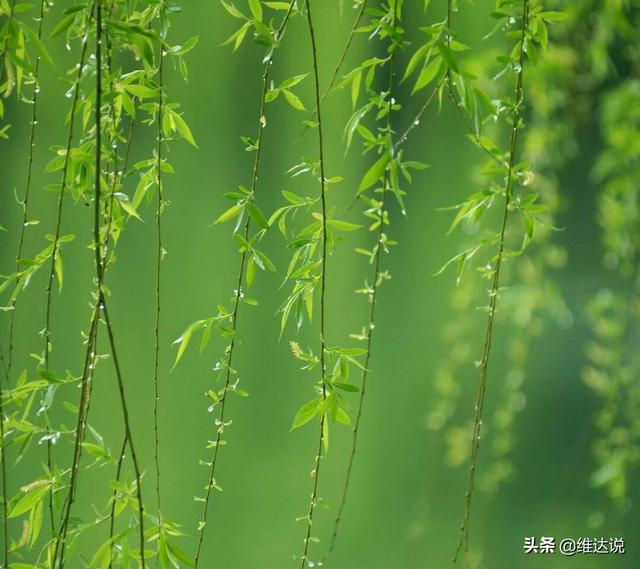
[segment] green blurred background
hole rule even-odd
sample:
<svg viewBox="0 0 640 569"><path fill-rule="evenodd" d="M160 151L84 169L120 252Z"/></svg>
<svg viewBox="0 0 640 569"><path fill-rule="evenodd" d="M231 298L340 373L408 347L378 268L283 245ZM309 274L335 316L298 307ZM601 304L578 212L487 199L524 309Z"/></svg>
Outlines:
<svg viewBox="0 0 640 569"><path fill-rule="evenodd" d="M417 173L408 189L406 218L392 205L390 235L400 243L385 260L393 278L381 287L369 389L351 492L335 555L327 566L348 569L390 569L414 567L447 567L456 545L466 483L466 463L454 469L448 464L445 432L426 429L426 418L435 405L434 371L451 350L441 331L460 314L451 306L455 274L433 275L463 245L464 234L446 235L452 214L437 210L458 202L477 188L475 172L484 158L466 139L463 125L448 103L441 113L431 107L407 147L407 155L431 166ZM574 567L631 568L640 566L638 508L613 508L605 492L592 486L594 417L599 401L580 380L590 333L584 309L600 286L615 284L600 262L603 254L596 217L597 184L589 172L601 142L597 133L598 109L594 107L571 136L578 150L558 174L563 202L554 241L567 250L568 262L555 276L572 317L564 328L549 321L534 342L523 390L527 403L512 427L516 438L511 477L494 492L477 492L472 513L471 554L487 568ZM235 55L220 45L237 25L217 2L191 2L173 20L169 41L178 42L198 33L201 41L188 58L191 76L185 84L176 69L167 70L169 99L180 102L200 148L173 143L169 157L178 174L167 178L163 278L160 426L163 511L190 535L181 544L190 552L201 506L192 497L202 494L208 470L197 462L210 454L205 445L215 432L204 395L215 379L212 369L223 347L216 339L202 356L192 348L177 368L170 372L176 349L170 345L190 322L213 313L217 303L232 296L238 258L230 227L209 225L228 205L222 194L248 182L253 155L244 152L240 135L254 136L259 97L262 48L247 42ZM296 337L292 327L279 342L277 310L287 290L279 288L288 253L280 235L273 231L265 241L280 274L259 274L252 294L261 304L240 314L236 368L249 399L231 398L227 414L232 420L216 478L225 490L214 496L204 554L205 566L236 569L293 567L292 555L300 552L304 527L293 520L307 509L317 432L311 426L289 433L294 412L312 395L311 377L299 371L287 344L291 338L316 346L315 335ZM151 502L153 479L153 417L154 226L150 208L143 223L131 219L118 246L117 262L107 276L112 311L133 418L134 437L145 473L143 491ZM78 238L64 249L65 285L53 305L52 367L79 375L82 350L80 331L87 327L93 273L90 249L92 208L67 202L63 225ZM64 140L67 101L59 77L75 58L59 41L50 43L57 67L44 67L32 215L42 223L27 231L26 251L36 252L52 229L57 195L42 189L58 177L42 174L51 154L43 149ZM316 153L314 132L301 136L304 113L295 113L280 99L268 107L264 158L257 199L266 212L281 204L281 189L314 192L313 181L284 174L291 165ZM352 249L371 237L359 232L346 238L328 264L328 343L349 343L348 334L359 331L366 320L367 300L354 292L370 269ZM0 240L2 272L11 271L19 213L13 194L24 186L29 106L7 101L13 125L10 141L0 141L1 223L8 230ZM348 94L340 90L326 99L327 175L345 178L330 190L329 203L340 211L348 205L369 158L360 156L357 146L344 156L341 131L350 111ZM330 510L319 509L313 532L323 541L312 549L311 559L320 559L338 504L350 441L349 428L335 428L328 458L323 464L320 494ZM628 550L625 556L523 556L524 536L626 537ZM18 303L16 369L29 365L29 353L40 351L45 275L37 275ZM326 82L351 25L354 13L348 3L324 2L316 13L322 79ZM116 454L122 437L120 407L109 364L99 365L90 420ZM275 81L309 70L310 54L304 20L296 18L289 28L274 71ZM480 356L484 312L471 310L473 356L455 377L461 392L456 422L464 426L472 415L478 375L472 361ZM491 415L501 403L501 390L508 367L504 343L514 331L498 316L488 388L486 446L491 442ZM500 39L480 42L492 26L486 1L456 13L456 27L467 43L500 49ZM81 475L77 513L92 517L91 504L107 501L110 466ZM411 30L443 16L442 2L434 2L425 17L421 2L406 2L404 21ZM9 473L12 494L45 459L36 452ZM393 119L405 126L421 103L404 84L397 98L406 105ZM138 126L133 154L150 156L154 133ZM361 60L370 45L358 37L344 69ZM54 419L70 426L73 416L60 406ZM479 472L493 460L482 441ZM308 108L313 107L309 79L300 90ZM62 442L54 452L70 454L70 442ZM483 283L473 305L484 303ZM638 477L629 484L637 496ZM96 544L106 539L96 528ZM6 333L8 315L0 321ZM103 333L100 348L107 351Z"/></svg>

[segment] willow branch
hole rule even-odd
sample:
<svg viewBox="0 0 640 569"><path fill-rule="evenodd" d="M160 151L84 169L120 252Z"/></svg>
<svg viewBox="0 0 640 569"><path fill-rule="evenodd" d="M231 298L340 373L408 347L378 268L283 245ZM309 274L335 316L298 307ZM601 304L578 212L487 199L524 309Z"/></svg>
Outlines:
<svg viewBox="0 0 640 569"><path fill-rule="evenodd" d="M346 41L339 58L332 72L327 85L321 97L320 102L323 103L333 87L337 78L338 74L344 63L358 28L367 6L368 0L362 0L361 4ZM318 111L319 110L315 109L312 118L314 121L317 116Z"/></svg>
<svg viewBox="0 0 640 569"><path fill-rule="evenodd" d="M525 55L524 48L528 17L529 4L528 0L523 0L523 8L519 60L519 67L516 82L513 118L510 139L509 159L505 185L505 197L498 246L498 250L495 260L492 284L490 292L489 309L482 355L480 362L480 379L478 392L475 405L475 414L467 483L464 511L457 548L452 562L455 567L462 548L467 550L471 507L479 449L487 380L489 359L491 354L494 321L500 285L500 272L504 255L506 229L508 220L509 208L511 201L511 188L516 156L518 132L521 118L521 108L523 92L523 72Z"/></svg>
<svg viewBox="0 0 640 569"><path fill-rule="evenodd" d="M162 120L164 99L163 84L164 57L165 53L161 38L160 57L158 68L158 78L159 88L158 103L156 163L157 206L156 211L156 305L154 339L154 366L153 370L154 398L153 414L154 418L154 458L156 473L156 496L158 511L161 512L161 477L159 455L159 373L160 339L161 297L161 265L163 254L161 217L163 206L162 167L162 155L163 133Z"/></svg>
<svg viewBox="0 0 640 569"><path fill-rule="evenodd" d="M4 569L8 569L9 565L8 558L10 545L8 535L8 501L7 478L6 459L5 436L5 425L4 408L1 395L0 397L0 466L2 477L2 497L3 501L2 510L3 541L4 541L2 556ZM13 350L13 336L15 315L12 309L9 331L9 349L4 373L7 383L9 382L9 375L11 366ZM2 84L5 61L4 61L8 44L8 36L10 32L14 10L15 0L12 0L9 13L7 38L5 40L0 58L0 84ZM22 247L25 223L23 223L16 262L17 269L18 271L18 260ZM30 146L29 159L29 177L30 177L32 154L32 146ZM32 120L32 125L30 142L33 143L34 122ZM27 185L26 195L28 200L28 191L29 185ZM15 300L11 307L15 309ZM22 205L25 210L25 218L26 216L26 206ZM37 66L36 68L36 78L37 76Z"/></svg>
<svg viewBox="0 0 640 569"><path fill-rule="evenodd" d="M117 490L114 488L111 499L111 506L109 518L109 542L112 542L115 529L115 512L116 506ZM128 439L125 434L118 457L116 475L116 480L119 481L121 476L123 463L124 462L126 447L128 443ZM112 569L113 565L113 546L110 549L110 554L109 569Z"/></svg>
<svg viewBox="0 0 640 569"><path fill-rule="evenodd" d="M28 160L26 182L24 196L21 202L22 212L22 223L20 228L17 252L16 255L16 273L20 270L19 260L22 259L26 229L28 224L29 204L32 176L32 167L34 158L35 146L35 135L36 131L39 87L39 73L41 58L37 54L34 69L34 91L31 99L32 113L30 126ZM6 370L7 380L12 367L14 347L14 332L17 297L10 303L10 317L7 362ZM40 41L42 34L45 5L45 0L41 0L37 31L37 36Z"/></svg>
<svg viewBox="0 0 640 569"><path fill-rule="evenodd" d="M403 133L397 140L394 145L394 151L397 151L406 141L409 135L420 123L422 117L432 103L441 87L446 79L446 75L444 75L432 90L419 110Z"/></svg>
<svg viewBox="0 0 640 569"><path fill-rule="evenodd" d="M8 536L8 503L7 480L6 458L5 437L5 427L4 408L1 394L0 396L0 466L2 477L2 497L3 501L2 508L3 539L4 539L3 554L3 565L4 569L8 569L9 565L8 560L9 548L10 546Z"/></svg>
<svg viewBox="0 0 640 569"><path fill-rule="evenodd" d="M108 255L111 232L111 228L113 220L113 210L115 195L120 181L127 169L132 140L133 128L133 118L129 122L128 134L126 139L125 154L122 170L119 169L119 158L117 146L114 155L114 172L109 203L108 220L107 230L105 233L105 242L103 248L103 255L102 260L105 273L108 268L109 262ZM114 489L112 494L110 511L109 516L109 542L112 543L115 529L115 514L117 493L117 489ZM118 457L116 472L116 481L120 481L125 455L126 448L128 443L128 438L125 434ZM110 89L114 93L112 54L112 45L108 27L105 31L108 48L108 64L111 80ZM112 119L115 131L115 137L116 145L118 139L116 121L117 119L115 106L112 100L111 107ZM109 569L113 568L113 546L110 550Z"/></svg>
<svg viewBox="0 0 640 569"><path fill-rule="evenodd" d="M55 276L55 265L57 258L62 221L64 199L67 187L67 180L72 143L74 136L74 129L76 112L80 91L80 85L85 62L88 45L85 35L82 42L80 59L69 117L69 128L62 172L62 179L56 213L56 220L51 259L46 291L45 327L43 333L45 342L44 361L44 367L48 368L50 345L51 304L53 284ZM95 1L91 8L89 19L86 27L90 28L95 8Z"/></svg>
<svg viewBox="0 0 640 569"><path fill-rule="evenodd" d="M322 212L322 264L320 288L320 334L321 344L320 359L322 390L322 397L326 400L327 394L325 379L326 375L325 313L327 244L327 223L326 185L323 128L321 110L321 99L319 81L319 71L316 41L311 9L311 0L306 0L307 14L307 20L312 51L313 65L313 72L315 87L317 126L318 132L321 204ZM304 569L308 558L309 545L311 537L313 520L318 498L318 486L324 441L326 414L323 413L320 421L317 453L315 459L315 467L313 473L313 481L311 498L307 515L307 525L300 568Z"/></svg>
<svg viewBox="0 0 640 569"><path fill-rule="evenodd" d="M110 345L116 376L122 411L125 430L125 435L128 440L128 444L131 454L132 461L134 468L136 483L136 496L138 504L139 532L139 540L142 569L146 567L145 563L144 510L141 488L141 472L131 432L131 428L123 378L117 354L112 324L108 311L106 301L103 294L101 301L103 313Z"/></svg>
<svg viewBox="0 0 640 569"><path fill-rule="evenodd" d="M89 386L92 368L91 363L94 357L94 351L97 334L99 315L98 299L92 311L92 317L87 342L87 347L84 358L80 390L81 389L75 433L73 457L70 473L69 491L63 505L60 523L53 553L53 568L63 567L67 533L72 508L75 498L79 465L81 458L82 442L84 430L86 423L86 413L89 395ZM59 565L56 565L59 555L60 559Z"/></svg>
<svg viewBox="0 0 640 569"><path fill-rule="evenodd" d="M102 34L102 22L101 18L102 0L97 0L97 11L96 56L97 64L95 121L96 125L96 146L94 227L95 255L97 276L100 287L98 292L99 298L98 308L103 314L112 355L120 398L126 437L129 445L136 479L136 492L138 504L140 555L142 569L145 569L144 520L144 509L141 488L141 473L132 435L122 373L117 353L112 323L108 311L106 298L101 286L104 268L102 263L100 229L101 168L101 137L102 75L101 58Z"/></svg>
<svg viewBox="0 0 640 569"><path fill-rule="evenodd" d="M365 362L362 373L361 388L353 431L352 444L340 503L334 524L330 545L324 560L325 562L331 555L335 547L340 526L347 500L357 448L358 438L366 393L372 347L377 298L381 277L381 258L384 251L385 201L389 179L389 169L387 168L384 174L383 184L379 210L379 225L376 238L376 249L369 314L367 328L367 341ZM387 92L389 99L387 108L386 127L389 139L387 151L393 154L397 145L393 143L392 119L391 121L393 101L393 85L395 69L395 61L396 47L391 36L391 47L392 51L390 59ZM393 10L392 27L395 33L397 19L397 0Z"/></svg>
<svg viewBox="0 0 640 569"><path fill-rule="evenodd" d="M63 207L66 190L71 148L74 134L75 116L79 98L81 81L88 45L85 35L82 41L80 58L69 118L69 128L62 172L62 178L57 207L55 231L53 241L50 267L45 295L45 326L43 331L44 343L43 365L45 369L49 368L51 318L51 308L53 284L55 276L55 267L57 259L62 222ZM49 492L48 507L52 532L55 532L52 491ZM50 438L47 438L47 464L50 471L52 467L52 444ZM87 31L90 27L95 7L95 1L91 7L87 25ZM45 418L47 425L47 433L51 432L48 415L45 411ZM83 372L83 382L86 378L86 372ZM58 541L56 541L56 550L58 547ZM91 346L90 341L87 352ZM82 392L86 386L82 386ZM31 169L31 162L28 168Z"/></svg>
<svg viewBox="0 0 640 569"><path fill-rule="evenodd" d="M232 364L235 350L239 308L242 295L242 283L245 272L247 256L247 251L243 249L240 259L237 281L234 296L234 303L230 323L232 333L227 355L225 366L224 392L220 402L220 412L216 422L218 427L213 445L213 452L203 505L203 510L198 529L198 534L196 550L194 557L194 568L198 569L199 565L212 490L215 485L215 477L218 460L221 438L223 434L227 397L231 383ZM259 168L261 163L264 128L263 122L266 104L266 95L268 91L270 74L274 56L273 50L265 61L262 79L262 93L257 122L256 152L254 162L250 188L251 196L255 195L257 187ZM279 27L275 33L274 42L274 50L283 34L296 3L296 0L291 1ZM244 239L248 240L250 225L250 217L247 216L243 228Z"/></svg>

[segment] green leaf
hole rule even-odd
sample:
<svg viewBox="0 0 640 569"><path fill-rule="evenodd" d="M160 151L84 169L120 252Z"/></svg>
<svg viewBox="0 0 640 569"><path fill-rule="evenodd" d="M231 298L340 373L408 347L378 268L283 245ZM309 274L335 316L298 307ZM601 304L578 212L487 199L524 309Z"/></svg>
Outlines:
<svg viewBox="0 0 640 569"><path fill-rule="evenodd" d="M178 131L185 140L197 148L197 144L188 125L181 115L177 113L172 112L172 116Z"/></svg>
<svg viewBox="0 0 640 569"><path fill-rule="evenodd" d="M451 51L441 40L438 44L438 48L448 68L458 73L460 72L456 61Z"/></svg>
<svg viewBox="0 0 640 569"><path fill-rule="evenodd" d="M360 194L377 182L383 175L389 161L389 156L385 153L371 166L361 181L358 193Z"/></svg>
<svg viewBox="0 0 640 569"><path fill-rule="evenodd" d="M22 28L28 37L31 44L32 43L42 59L44 59L49 65L53 66L53 61L49 53L41 39L38 36L31 27L24 25Z"/></svg>
<svg viewBox="0 0 640 569"><path fill-rule="evenodd" d="M11 509L8 513L7 518L15 518L25 513L35 507L37 503L45 497L49 491L50 487L50 481L42 480L36 485L32 484L30 490L25 493Z"/></svg>
<svg viewBox="0 0 640 569"><path fill-rule="evenodd" d="M59 249L55 257L54 267L60 293L62 290L64 278L63 264L61 252Z"/></svg>
<svg viewBox="0 0 640 569"><path fill-rule="evenodd" d="M245 17L233 4L229 4L223 0L221 0L221 2L223 6L228 13L234 17L241 19L246 19L246 15Z"/></svg>
<svg viewBox="0 0 640 569"><path fill-rule="evenodd" d="M263 12L260 0L249 0L249 6L252 13L254 17L257 21L261 22L263 17Z"/></svg>
<svg viewBox="0 0 640 569"><path fill-rule="evenodd" d="M339 389L349 392L358 392L361 390L356 386L354 385L349 383L339 382L334 382L333 385Z"/></svg>
<svg viewBox="0 0 640 569"><path fill-rule="evenodd" d="M328 220L326 224L338 230L348 232L358 230L363 226L356 224L339 220Z"/></svg>
<svg viewBox="0 0 640 569"><path fill-rule="evenodd" d="M248 31L251 27L251 22L247 21L221 45L226 45L233 42L234 44L234 51L236 51L242 43Z"/></svg>
<svg viewBox="0 0 640 569"><path fill-rule="evenodd" d="M324 402L323 397L318 397L303 405L297 412L292 425L291 430L301 427L315 417L319 412Z"/></svg>
<svg viewBox="0 0 640 569"><path fill-rule="evenodd" d="M276 1L265 1L264 4L270 8L276 10L288 10L290 6L290 2Z"/></svg>
<svg viewBox="0 0 640 569"><path fill-rule="evenodd" d="M98 445L92 443L84 442L83 441L82 446L86 451L95 456L104 460L111 461L112 463L113 459L105 449Z"/></svg>
<svg viewBox="0 0 640 569"><path fill-rule="evenodd" d="M289 89L299 83L307 77L310 73L300 74L301 75L294 76L283 81L279 86L280 89Z"/></svg>
<svg viewBox="0 0 640 569"><path fill-rule="evenodd" d="M126 84L122 86L125 90L141 99L146 98L154 98L158 96L158 91L154 89L144 85L136 84Z"/></svg>
<svg viewBox="0 0 640 569"><path fill-rule="evenodd" d="M55 27L51 34L52 38L57 36L61 34L67 30L71 26L75 20L75 14L67 16L60 21Z"/></svg>
<svg viewBox="0 0 640 569"><path fill-rule="evenodd" d="M96 552L93 557L89 565L88 569L106 569L111 562L111 557L112 539L110 539L101 544L101 545Z"/></svg>
<svg viewBox="0 0 640 569"><path fill-rule="evenodd" d="M269 224L261 209L252 202L249 203L247 203L246 207L250 217L261 227L265 229L269 229Z"/></svg>
<svg viewBox="0 0 640 569"><path fill-rule="evenodd" d="M183 564L188 567L195 567L195 563L193 559L183 550L173 542L167 540L166 544L169 551L177 560Z"/></svg>
<svg viewBox="0 0 640 569"><path fill-rule="evenodd" d="M566 12L556 11L543 11L538 14L542 19L550 22L567 20L568 15Z"/></svg>
<svg viewBox="0 0 640 569"><path fill-rule="evenodd" d="M208 324L208 320L198 320L190 325L178 339L173 344L179 344L179 346L175 361L173 367L177 365L183 356L195 331L196 331Z"/></svg>
<svg viewBox="0 0 640 569"><path fill-rule="evenodd" d="M438 74L441 68L442 60L440 57L436 57L427 65L426 65L419 75L415 85L414 86L412 93L414 93L423 88L433 81L433 80Z"/></svg>
<svg viewBox="0 0 640 569"><path fill-rule="evenodd" d="M411 58L408 63L403 77L401 82L404 82L413 72L422 59L426 56L429 46L427 43L418 49Z"/></svg>
<svg viewBox="0 0 640 569"><path fill-rule="evenodd" d="M302 111L306 110L304 105L297 95L296 95L291 91L287 89L282 89L282 92L287 100L291 106L298 110L302 110Z"/></svg>
<svg viewBox="0 0 640 569"><path fill-rule="evenodd" d="M218 217L212 224L217 224L226 222L231 220L238 216L244 209L244 204L235 204Z"/></svg>

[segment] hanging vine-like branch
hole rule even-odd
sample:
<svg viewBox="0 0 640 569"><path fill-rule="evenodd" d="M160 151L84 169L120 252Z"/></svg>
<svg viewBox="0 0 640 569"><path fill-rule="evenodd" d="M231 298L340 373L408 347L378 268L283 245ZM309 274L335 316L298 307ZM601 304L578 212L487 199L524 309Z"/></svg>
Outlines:
<svg viewBox="0 0 640 569"><path fill-rule="evenodd" d="M494 322L500 288L500 272L504 258L506 230L513 193L512 183L516 161L518 133L521 126L523 95L523 83L527 29L529 12L529 0L522 0L521 33L519 42L516 71L517 75L512 114L513 114L510 137L503 206L502 219L497 240L497 251L490 269L492 278L489 296L488 314L482 353L479 365L480 371L480 379L476 401L468 476L464 505L464 511L457 548L453 560L454 566L462 549L468 547L469 524L479 448L488 372L488 366L491 352Z"/></svg>

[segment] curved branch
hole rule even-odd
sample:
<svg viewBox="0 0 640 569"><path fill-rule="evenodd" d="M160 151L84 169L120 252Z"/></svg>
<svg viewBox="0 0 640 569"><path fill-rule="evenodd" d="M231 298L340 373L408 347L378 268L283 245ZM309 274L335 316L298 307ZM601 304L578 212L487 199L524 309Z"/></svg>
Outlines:
<svg viewBox="0 0 640 569"><path fill-rule="evenodd" d="M327 210L323 128L321 110L321 99L319 81L319 72L317 48L311 9L311 0L306 0L307 14L307 20L312 51L313 63L313 73L315 86L316 110L318 135L321 203L322 213L322 263L320 290L320 336L321 342L320 361L322 388L322 397L326 400L327 394L325 381L326 375L326 363L325 353L326 349L325 324L326 269L327 259ZM313 520L318 498L318 487L323 446L325 441L325 432L326 414L322 413L319 427L318 448L316 455L311 497L306 518L307 524L300 569L304 569L307 563L309 547L311 537Z"/></svg>
<svg viewBox="0 0 640 569"><path fill-rule="evenodd" d="M379 213L379 226L376 237L376 252L375 256L370 307L367 328L368 334L367 338L366 355L362 373L361 388L353 431L352 444L340 503L334 523L334 527L329 548L325 557L324 562L330 557L335 547L340 526L347 500L356 453L360 426L361 422L368 378L373 336L377 298L381 277L381 257L384 250L383 240L385 221L385 199L388 192L389 176L388 166L384 173L382 192ZM393 155L400 141L394 144L391 118L393 102L393 84L395 69L395 61L396 45L391 35L391 51L387 91L389 98L386 117L386 128L389 138L387 151ZM398 16L397 3L395 1L393 10L392 27L395 31ZM426 109L429 102L422 108Z"/></svg>
<svg viewBox="0 0 640 569"><path fill-rule="evenodd" d="M504 255L506 229L508 220L509 208L511 201L511 188L516 156L518 134L521 117L521 107L523 95L523 72L525 55L524 48L528 18L529 0L523 0L522 26L521 31L519 61L519 67L516 82L513 118L510 139L510 149L508 166L505 185L505 197L499 236L498 249L493 270L493 279L490 291L489 310L485 333L482 357L480 361L480 381L475 406L475 414L467 483L464 511L457 548L452 561L454 567L456 564L463 547L466 553L468 547L469 523L479 448L488 372L488 368L493 336L493 328L498 296L500 285L500 272Z"/></svg>
<svg viewBox="0 0 640 569"><path fill-rule="evenodd" d="M200 560L212 490L215 485L215 476L224 425L227 397L231 383L232 363L236 345L237 322L240 303L242 296L242 283L245 272L247 257L247 251L243 250L241 254L237 280L234 296L234 304L230 319L232 334L230 343L228 347L225 368L224 393L220 402L220 412L216 423L218 427L213 445L213 452L206 491L203 501L203 512L198 527L198 534L196 550L194 557L194 568L198 569ZM250 190L253 197L257 188L258 174L261 161L264 129L263 124L270 73L274 56L273 50L266 59L262 79L262 94L257 123L256 153L253 168ZM278 29L275 34L274 47L281 38L297 1L291 0L290 4ZM243 229L243 235L246 241L249 235L250 223L250 217L246 218Z"/></svg>

